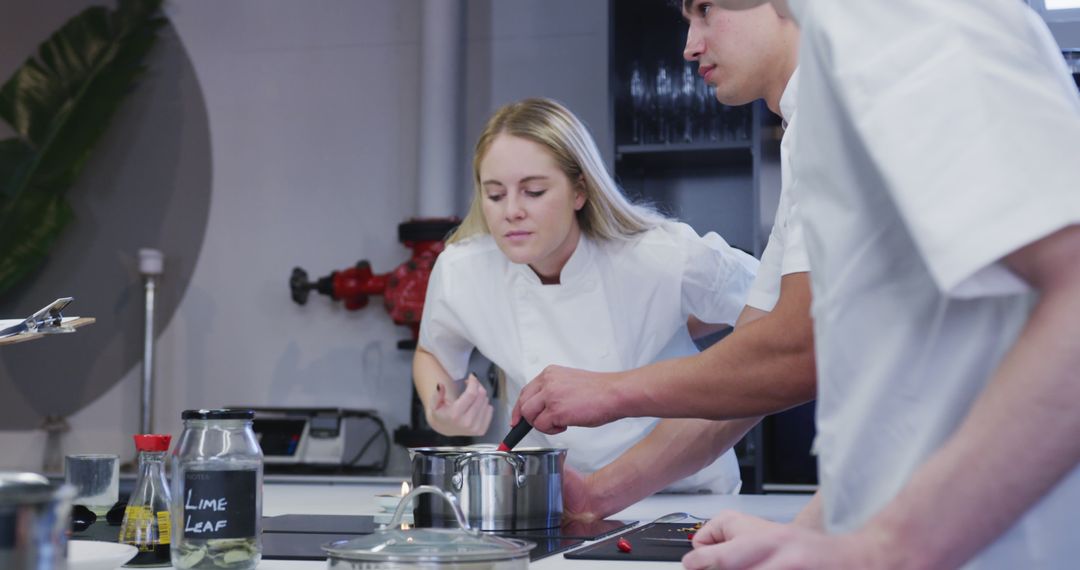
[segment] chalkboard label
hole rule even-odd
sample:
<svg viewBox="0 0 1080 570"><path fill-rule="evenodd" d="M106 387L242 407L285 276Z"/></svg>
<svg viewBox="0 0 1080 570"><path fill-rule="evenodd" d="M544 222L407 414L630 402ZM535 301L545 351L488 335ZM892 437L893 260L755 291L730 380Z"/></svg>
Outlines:
<svg viewBox="0 0 1080 570"><path fill-rule="evenodd" d="M252 470L236 471L189 471L185 473L182 501L183 515L183 535L189 539L249 538L255 536L256 500L256 472Z"/></svg>

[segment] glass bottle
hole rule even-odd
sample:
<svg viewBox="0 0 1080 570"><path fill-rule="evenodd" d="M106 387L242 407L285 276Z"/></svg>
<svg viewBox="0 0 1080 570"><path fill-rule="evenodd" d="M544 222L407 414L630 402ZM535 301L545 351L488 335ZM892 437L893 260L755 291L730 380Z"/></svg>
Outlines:
<svg viewBox="0 0 1080 570"><path fill-rule="evenodd" d="M133 436L138 454L138 472L134 488L126 507L118 542L136 546L139 552L126 566L170 566L170 495L164 467L164 456L168 450L171 439L170 435L141 434Z"/></svg>
<svg viewBox="0 0 1080 570"><path fill-rule="evenodd" d="M174 567L183 570L247 570L256 567L261 559L262 547L261 540L263 455L252 428L253 410L187 410L182 413L184 430L174 450L172 492L173 499L171 560Z"/></svg>

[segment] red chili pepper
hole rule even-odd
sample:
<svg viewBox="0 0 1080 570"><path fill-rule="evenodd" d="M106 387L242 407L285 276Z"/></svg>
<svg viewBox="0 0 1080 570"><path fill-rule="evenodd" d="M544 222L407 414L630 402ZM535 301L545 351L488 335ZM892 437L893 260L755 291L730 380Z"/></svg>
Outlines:
<svg viewBox="0 0 1080 570"><path fill-rule="evenodd" d="M695 536L695 533L688 533L687 537L689 540L693 540Z"/></svg>
<svg viewBox="0 0 1080 570"><path fill-rule="evenodd" d="M617 548L621 551L625 553L630 553L632 549L631 544L624 537L620 537L617 542Z"/></svg>

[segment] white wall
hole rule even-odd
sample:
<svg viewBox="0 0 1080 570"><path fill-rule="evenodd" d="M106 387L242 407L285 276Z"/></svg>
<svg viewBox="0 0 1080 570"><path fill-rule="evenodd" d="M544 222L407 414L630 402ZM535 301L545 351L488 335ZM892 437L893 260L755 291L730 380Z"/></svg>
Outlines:
<svg viewBox="0 0 1080 570"><path fill-rule="evenodd" d="M368 258L377 272L388 271L407 258L408 251L397 242L396 225L416 212L420 12L418 0L183 0L170 3L167 10L196 70L209 117L213 164L211 205L204 243L191 282L171 322L159 324L155 429L178 434L181 409L230 405L336 406L377 409L390 428L408 422L411 354L395 349L408 330L392 324L378 301L360 312L350 312L318 295L302 308L290 301L286 281L293 265L303 266L315 277ZM611 156L607 87L607 1L475 0L468 2L465 160L486 116L498 105L527 96L552 96L565 102L591 126L607 156ZM130 455L131 435L138 424L139 370L137 365L110 391L68 419L73 429L64 436L64 452L113 452ZM44 434L39 432L0 432L0 468L39 468ZM458 194L462 214L468 196L467 179L447 187Z"/></svg>
<svg viewBox="0 0 1080 570"><path fill-rule="evenodd" d="M351 314L321 296L300 308L289 299L287 280L293 265L302 265L317 276L367 257L377 271L387 271L406 259L408 251L397 242L396 224L415 212L418 5L417 1L293 0L183 0L167 9L199 77L209 116L213 163L213 192L204 245L190 285L174 317L158 337L156 430L178 433L182 408L248 404L376 408L390 426L408 422L409 354L396 349L395 342L409 333L392 324L379 304ZM134 368L116 387L69 419L74 429L65 436L65 451L108 451L129 453L130 434L137 427L138 367ZM4 454L4 461L27 457L34 468L42 435L3 436L5 451L15 444L27 452Z"/></svg>
<svg viewBox="0 0 1080 570"><path fill-rule="evenodd" d="M528 97L550 97L565 103L590 129L609 167L613 164L614 146L608 85L608 1L602 0L468 0L466 20L467 46L465 130L463 142L467 164L463 181L462 210L468 204L471 188L471 152L487 117L500 106Z"/></svg>

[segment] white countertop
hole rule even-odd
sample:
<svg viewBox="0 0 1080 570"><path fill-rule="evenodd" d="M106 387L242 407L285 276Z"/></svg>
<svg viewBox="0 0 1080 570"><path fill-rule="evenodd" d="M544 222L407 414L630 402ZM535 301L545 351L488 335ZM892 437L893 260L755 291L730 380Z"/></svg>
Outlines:
<svg viewBox="0 0 1080 570"><path fill-rule="evenodd" d="M268 516L299 514L374 515L381 512L374 502L374 495L378 493L396 493L400 491L400 480L390 484L378 482L364 483L269 483L264 486L263 515ZM809 499L809 495L654 495L612 516L616 519L648 522L671 512L686 512L699 517L710 517L722 510L732 509L779 521L790 521ZM566 560L560 553L530 564L530 568L600 570L613 568L644 567L642 562ZM300 561L264 560L258 566L259 570L321 570L326 568L326 561ZM680 568L681 564L649 562L648 568ZM78 570L78 565L73 565L72 570Z"/></svg>

